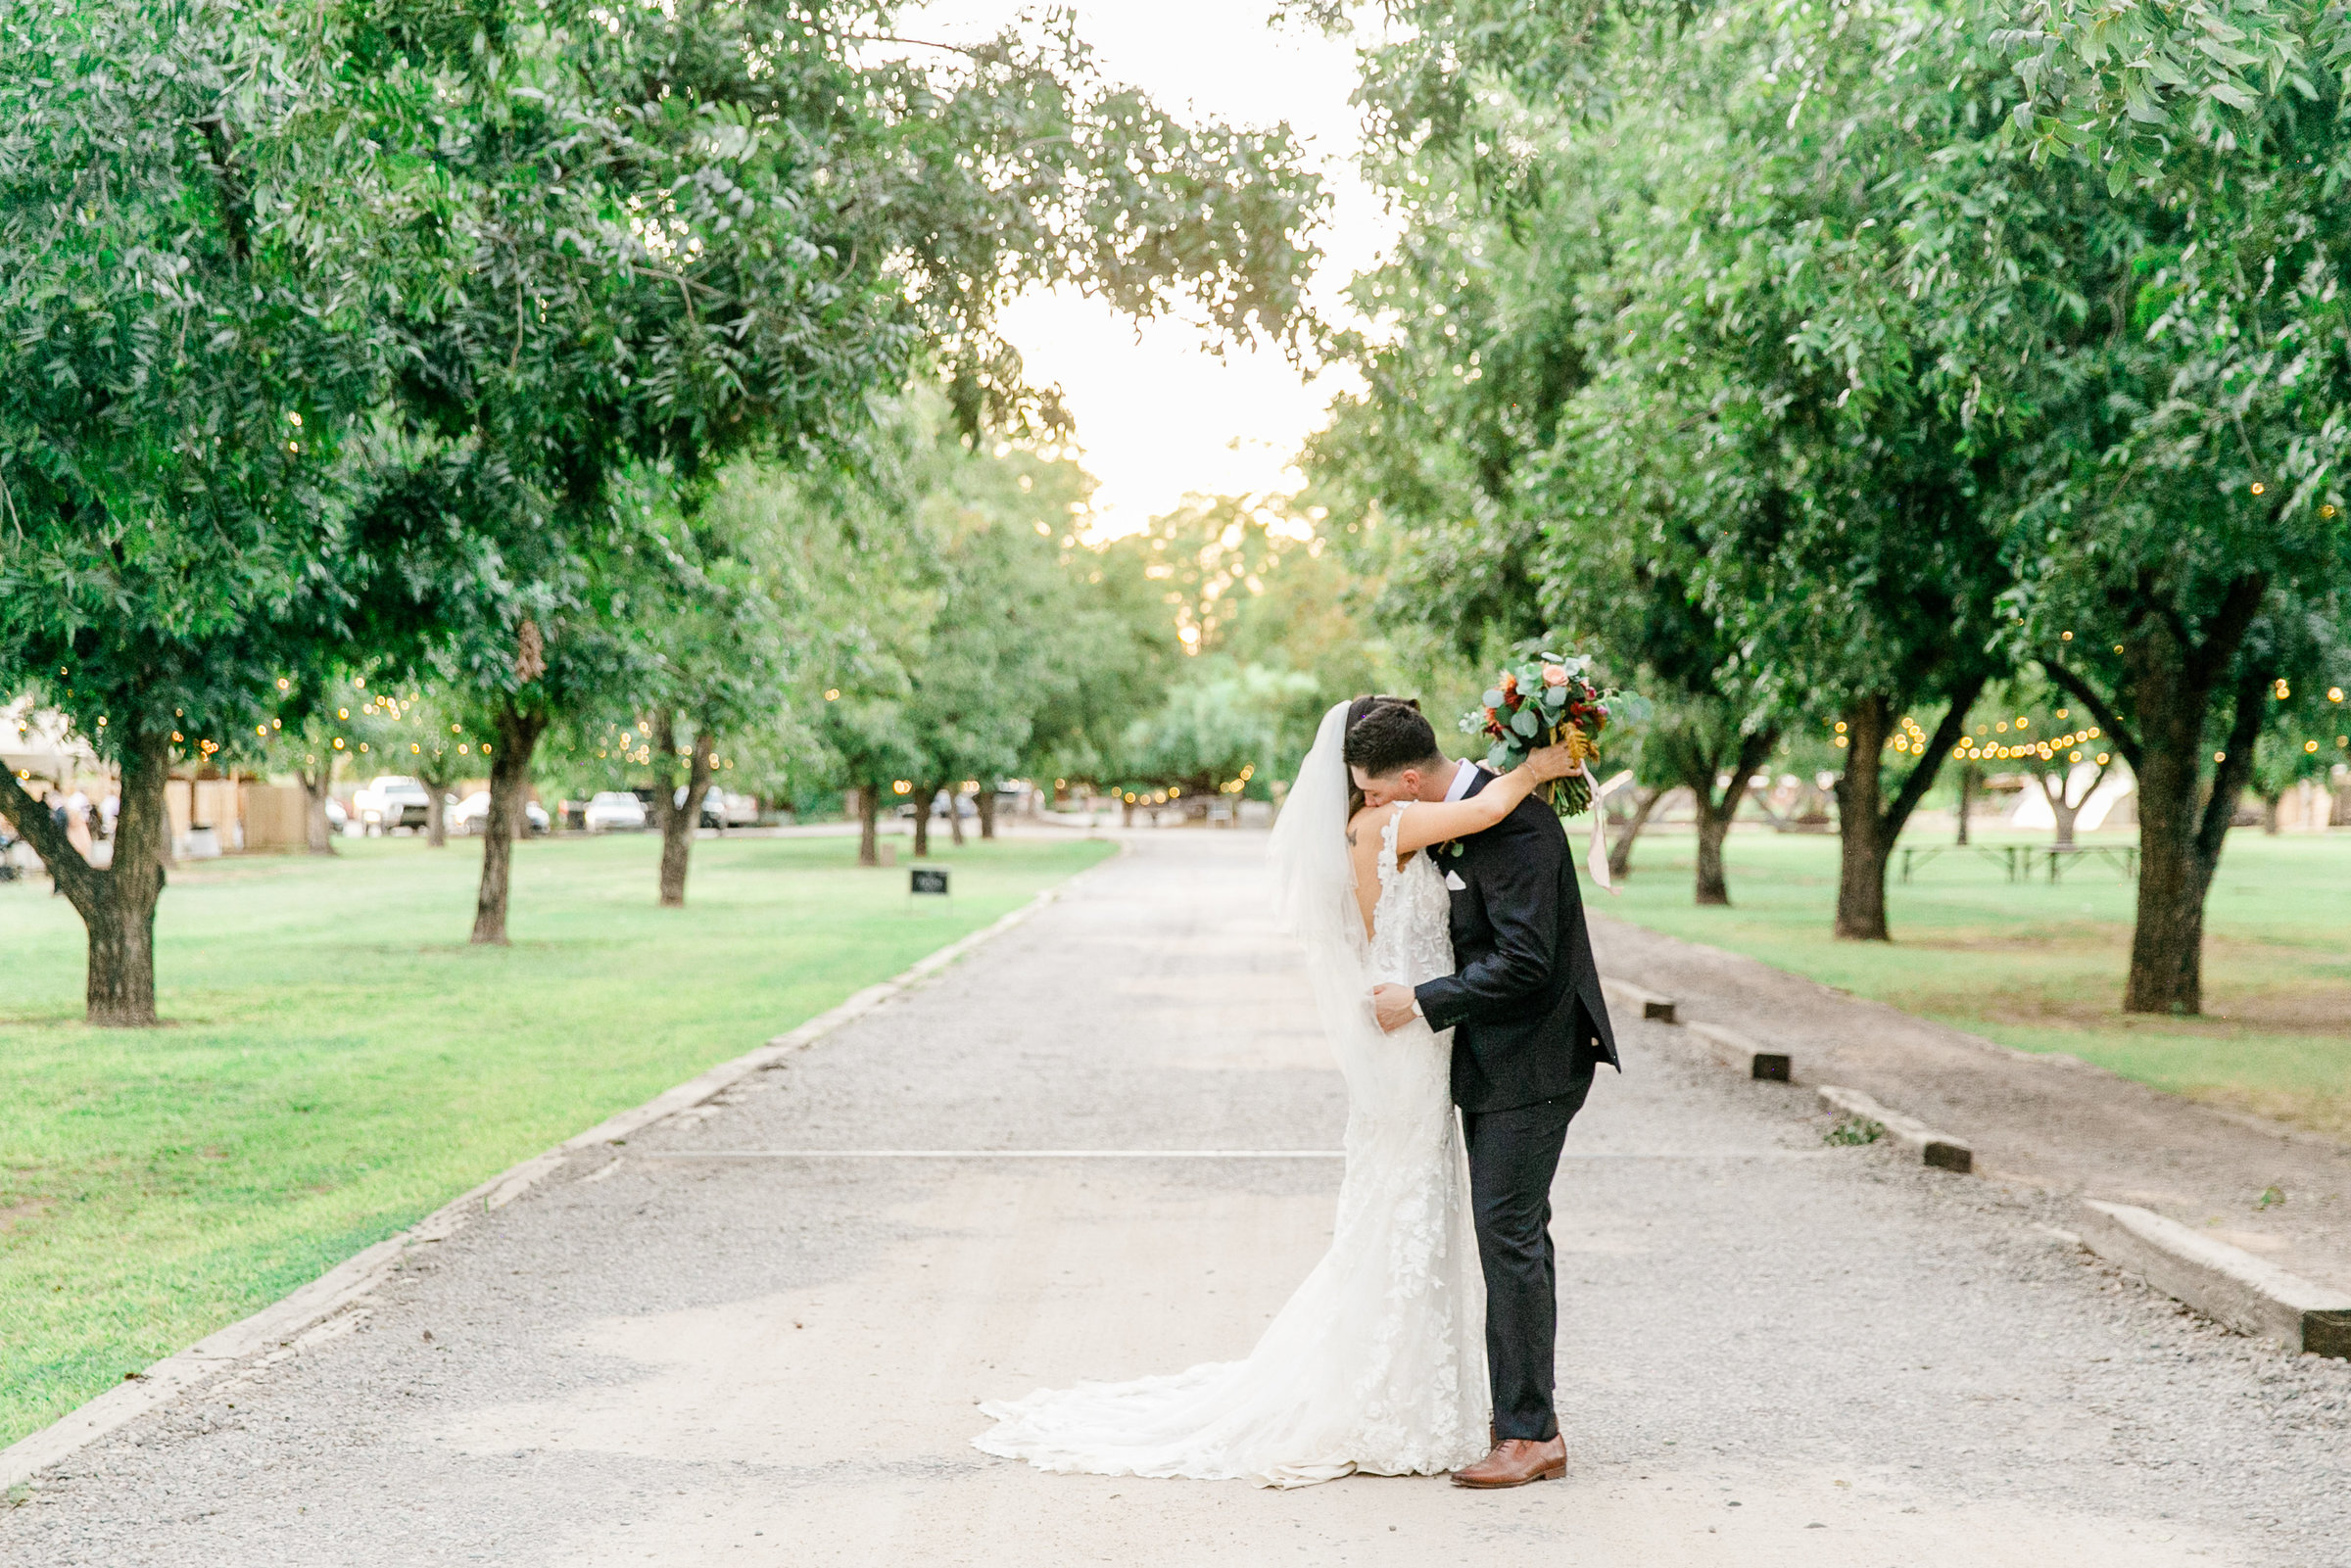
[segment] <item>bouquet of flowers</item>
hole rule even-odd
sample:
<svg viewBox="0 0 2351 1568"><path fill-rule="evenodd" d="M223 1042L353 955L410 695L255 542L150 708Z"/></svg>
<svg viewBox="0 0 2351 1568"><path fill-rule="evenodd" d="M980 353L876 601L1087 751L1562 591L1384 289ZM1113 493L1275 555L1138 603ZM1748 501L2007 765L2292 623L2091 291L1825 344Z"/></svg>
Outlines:
<svg viewBox="0 0 2351 1568"><path fill-rule="evenodd" d="M1562 656L1544 650L1539 642L1520 643L1516 658L1501 672L1495 685L1483 693L1483 707L1463 715L1459 726L1466 734L1485 734L1492 741L1486 760L1489 767L1505 772L1516 767L1536 748L1565 742L1585 764L1585 772L1543 784L1538 791L1562 818L1580 813L1590 807L1592 794L1591 763L1599 757L1598 737L1609 722L1611 705L1621 694L1612 689L1602 689L1590 679L1590 656Z"/></svg>

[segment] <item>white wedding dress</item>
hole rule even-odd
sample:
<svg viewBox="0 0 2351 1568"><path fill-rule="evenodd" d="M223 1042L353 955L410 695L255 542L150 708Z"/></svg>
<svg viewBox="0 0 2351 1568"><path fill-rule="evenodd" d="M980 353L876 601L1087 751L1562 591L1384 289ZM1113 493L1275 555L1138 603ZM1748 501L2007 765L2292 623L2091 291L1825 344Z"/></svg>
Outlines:
<svg viewBox="0 0 2351 1568"><path fill-rule="evenodd" d="M998 1424L974 1442L983 1450L1059 1472L1252 1481L1270 1487L1303 1486L1358 1472L1386 1475L1438 1474L1480 1458L1489 1448L1483 1289L1468 1203L1465 1160L1449 1087L1450 1040L1417 1020L1391 1034L1379 1030L1367 1001L1371 982L1415 983L1453 971L1444 883L1425 853L1398 868L1393 819L1383 836L1373 938L1364 943L1343 844L1345 771L1332 769L1344 731L1342 706L1324 724L1321 769L1311 756L1283 815L1283 828L1327 828L1345 882L1347 933L1329 920L1333 857L1312 848L1310 873L1286 867L1291 904L1312 901L1314 918L1291 922L1306 937L1319 1004L1350 1095L1344 1167L1332 1245L1244 1359L1120 1383L1087 1383L982 1406ZM1337 795L1335 816L1319 801L1309 820L1291 820L1315 776Z"/></svg>

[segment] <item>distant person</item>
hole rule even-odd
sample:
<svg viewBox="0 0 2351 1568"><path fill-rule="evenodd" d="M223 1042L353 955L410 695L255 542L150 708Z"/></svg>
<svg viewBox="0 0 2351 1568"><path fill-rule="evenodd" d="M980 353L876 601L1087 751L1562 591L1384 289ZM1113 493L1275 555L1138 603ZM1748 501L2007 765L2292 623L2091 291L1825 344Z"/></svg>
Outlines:
<svg viewBox="0 0 2351 1568"><path fill-rule="evenodd" d="M65 801L65 829L68 840L86 864L92 859L93 837L90 824L91 814L91 802L85 793L76 790Z"/></svg>
<svg viewBox="0 0 2351 1568"><path fill-rule="evenodd" d="M1416 704L1369 696L1329 710L1273 832L1280 914L1303 939L1323 1023L1349 1088L1346 1161L1331 1246L1245 1358L1125 1383L1091 1383L982 1406L998 1424L974 1442L984 1450L1060 1472L1249 1481L1289 1488L1355 1474L1422 1475L1451 1471L1463 1487L1498 1489L1562 1475L1565 1455L1553 1409L1556 1297L1547 1196L1567 1129L1601 1063L1616 1060L1564 837L1553 810L1532 798L1537 784L1581 770L1571 744L1540 749L1506 777L1445 759Z"/></svg>
<svg viewBox="0 0 2351 1568"><path fill-rule="evenodd" d="M49 811L53 827L63 835L67 832L69 817L65 796L61 790L50 788L44 800ZM53 897L62 895L62 886L57 878L54 868L50 868Z"/></svg>

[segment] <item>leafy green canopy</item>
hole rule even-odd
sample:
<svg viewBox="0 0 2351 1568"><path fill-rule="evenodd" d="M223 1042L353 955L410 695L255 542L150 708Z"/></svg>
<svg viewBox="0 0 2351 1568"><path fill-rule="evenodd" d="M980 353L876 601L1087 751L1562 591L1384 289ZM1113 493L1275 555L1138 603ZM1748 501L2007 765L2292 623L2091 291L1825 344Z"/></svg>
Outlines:
<svg viewBox="0 0 2351 1568"><path fill-rule="evenodd" d="M1942 26L1982 43L2002 79L2001 117L1985 124L2039 160L2080 159L2099 168L2114 190L2160 169L2175 151L2242 136L2286 98L2321 105L2336 91L2351 61L2351 25L2342 7L2302 0L2163 0L2122 6L2100 0L1963 0L1943 10ZM1376 10L1383 26L1365 55L1367 102L1373 130L1392 149L1445 144L1469 158L1485 185L1539 187L1543 171L1509 135L1493 135L1478 111L1500 92L1602 121L1641 90L1636 54L1669 52L1674 39L1703 24L1755 8L1664 0L1383 0ZM1355 8L1325 0L1290 0L1289 9L1339 29L1351 25ZM1832 22L1843 9L1833 4L1787 8Z"/></svg>
<svg viewBox="0 0 2351 1568"><path fill-rule="evenodd" d="M33 685L105 753L224 741L264 721L275 679L315 645L365 637L391 641L431 613L433 590L403 575L418 519L354 505L360 416L381 394L386 336L377 308L389 286L377 256L349 242L373 195L334 142L332 71L224 4L180 0L149 6L13 7L0 24L0 378L11 390L0 402L0 682Z"/></svg>
<svg viewBox="0 0 2351 1568"><path fill-rule="evenodd" d="M692 487L746 447L854 453L871 396L942 364L966 423L1057 418L993 333L992 311L1029 282L1072 282L1140 313L1180 309L1221 334L1293 329L1318 194L1285 136L1190 127L1099 77L1068 27L931 52L890 41L891 7L716 3L609 8L564 0L359 0L318 9L181 0L145 7L14 10L0 72L0 177L6 196L0 369L32 393L0 414L6 603L0 661L13 683L40 676L87 733L155 718L195 736L247 732L278 674L428 628L467 686L496 692L611 673L594 626L611 592L601 554L635 547L613 489L633 467L656 465ZM547 635L547 662L516 656L523 622Z"/></svg>

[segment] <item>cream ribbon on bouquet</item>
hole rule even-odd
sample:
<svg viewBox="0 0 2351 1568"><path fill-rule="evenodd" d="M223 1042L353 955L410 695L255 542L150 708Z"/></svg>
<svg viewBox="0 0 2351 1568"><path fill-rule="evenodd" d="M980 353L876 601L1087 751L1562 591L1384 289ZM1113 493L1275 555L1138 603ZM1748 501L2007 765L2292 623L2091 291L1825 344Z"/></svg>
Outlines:
<svg viewBox="0 0 2351 1568"><path fill-rule="evenodd" d="M1594 786L1589 809L1592 821L1586 866L1594 879L1613 896L1619 893L1611 882L1604 807L1607 797L1633 780L1633 771L1628 769Z"/></svg>

